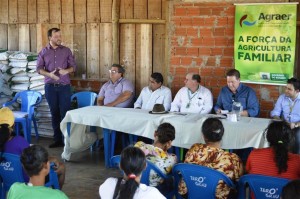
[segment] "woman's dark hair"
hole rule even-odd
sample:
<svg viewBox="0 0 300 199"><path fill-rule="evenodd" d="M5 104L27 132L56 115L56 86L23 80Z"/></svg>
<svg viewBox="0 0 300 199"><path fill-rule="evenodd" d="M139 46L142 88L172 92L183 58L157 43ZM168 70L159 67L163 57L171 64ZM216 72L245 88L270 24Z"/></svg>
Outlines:
<svg viewBox="0 0 300 199"><path fill-rule="evenodd" d="M219 119L215 118L209 118L205 120L202 126L202 132L206 140L206 141L213 142L217 142L221 140L224 133L224 128L222 123Z"/></svg>
<svg viewBox="0 0 300 199"><path fill-rule="evenodd" d="M118 187L115 188L120 190L115 190L115 194L117 191L117 198L120 199L133 199L134 196L137 189L139 185L139 183L135 181L135 177L132 176L139 176L142 172L144 169L146 165L146 160L144 152L140 149L136 147L130 146L123 150L121 154L120 167L123 171L126 176L128 176L128 179L121 183L122 184Z"/></svg>
<svg viewBox="0 0 300 199"><path fill-rule="evenodd" d="M47 164L48 160L48 153L46 149L39 145L34 145L24 149L21 155L21 157L20 159L23 166L26 172L29 177L33 176L38 175L44 166L44 164Z"/></svg>
<svg viewBox="0 0 300 199"><path fill-rule="evenodd" d="M298 180L293 180L288 183L283 187L282 192L282 196L281 194L282 199L295 199L299 198L300 194L300 179L296 179Z"/></svg>
<svg viewBox="0 0 300 199"><path fill-rule="evenodd" d="M159 125L156 131L156 136L158 137L158 141L159 143L164 144L168 142L169 141L173 141L175 138L175 130L174 126L173 126L169 123L163 123Z"/></svg>
<svg viewBox="0 0 300 199"><path fill-rule="evenodd" d="M270 144L274 151L274 160L278 169L279 174L285 171L287 171L288 165L287 166L288 156L288 150L289 148L292 131L290 127L286 122L282 121L274 121L269 124L269 125L265 131L266 136L267 140Z"/></svg>
<svg viewBox="0 0 300 199"><path fill-rule="evenodd" d="M162 74L157 72L155 72L151 74L151 78L153 78L154 79L156 83L160 83L163 84L163 80L164 82Z"/></svg>
<svg viewBox="0 0 300 199"><path fill-rule="evenodd" d="M7 141L9 140L10 134L11 129L10 128L8 124L1 124L0 127L0 151L2 155L4 151L4 146ZM0 161L1 163L4 159L1 154Z"/></svg>

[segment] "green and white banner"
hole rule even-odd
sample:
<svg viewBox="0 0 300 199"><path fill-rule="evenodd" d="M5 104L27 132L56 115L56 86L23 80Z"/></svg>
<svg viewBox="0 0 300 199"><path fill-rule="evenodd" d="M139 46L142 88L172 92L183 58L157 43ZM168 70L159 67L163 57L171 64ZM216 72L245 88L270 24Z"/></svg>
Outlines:
<svg viewBox="0 0 300 199"><path fill-rule="evenodd" d="M273 84L286 84L287 79L293 77L295 58L296 30L296 14L297 4L236 4L235 23L234 53L235 63L235 68L241 72L241 81L250 83Z"/></svg>

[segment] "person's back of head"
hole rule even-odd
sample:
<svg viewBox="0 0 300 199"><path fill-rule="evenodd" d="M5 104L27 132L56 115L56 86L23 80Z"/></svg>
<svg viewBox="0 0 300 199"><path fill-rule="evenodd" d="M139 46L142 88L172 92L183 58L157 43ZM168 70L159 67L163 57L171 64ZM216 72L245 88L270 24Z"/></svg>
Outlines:
<svg viewBox="0 0 300 199"><path fill-rule="evenodd" d="M21 155L21 157L20 159L23 166L28 176L30 177L39 175L43 168L47 168L47 172L45 172L45 176L47 175L49 171L48 154L47 150L41 146L39 145L34 145L24 149Z"/></svg>
<svg viewBox="0 0 300 199"><path fill-rule="evenodd" d="M278 173L280 174L282 172L287 171L288 165L287 167L288 155L288 151L291 140L291 137L292 131L290 127L286 122L282 121L273 121L272 124L271 122L265 132L267 140L274 151L274 160L278 169Z"/></svg>
<svg viewBox="0 0 300 199"><path fill-rule="evenodd" d="M169 123L163 123L159 125L156 131L156 135L158 139L158 143L159 142L162 144L164 144L170 141L173 141L175 138L175 130L174 126Z"/></svg>
<svg viewBox="0 0 300 199"><path fill-rule="evenodd" d="M205 140L205 142L217 142L221 141L224 133L224 128L222 123L219 119L215 118L209 118L205 120L202 126L202 132L204 136Z"/></svg>
<svg viewBox="0 0 300 199"><path fill-rule="evenodd" d="M139 177L146 166L146 160L144 152L140 149L136 147L129 146L123 150L121 154L120 167L121 169L124 173L124 180L121 184L118 190L114 190L117 191L118 195L117 199L132 199L140 183L135 180Z"/></svg>
<svg viewBox="0 0 300 199"><path fill-rule="evenodd" d="M13 130L12 128L14 124L14 117L13 113L9 108L5 107L4 107L0 109L0 151L1 153L4 152L4 146L7 141L8 141L11 134ZM1 159L2 161L2 156Z"/></svg>
<svg viewBox="0 0 300 199"><path fill-rule="evenodd" d="M298 179L299 180L295 180L291 181L283 187L281 197L283 199L300 199L300 180Z"/></svg>

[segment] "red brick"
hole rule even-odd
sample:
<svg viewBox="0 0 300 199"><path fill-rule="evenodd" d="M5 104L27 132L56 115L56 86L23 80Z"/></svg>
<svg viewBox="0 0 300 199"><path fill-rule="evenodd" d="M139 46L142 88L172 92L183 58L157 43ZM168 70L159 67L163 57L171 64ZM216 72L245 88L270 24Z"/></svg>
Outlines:
<svg viewBox="0 0 300 199"><path fill-rule="evenodd" d="M189 16L198 16L200 13L200 9L197 7L190 7L192 8L188 8L186 9L188 17Z"/></svg>
<svg viewBox="0 0 300 199"><path fill-rule="evenodd" d="M192 26L192 18L190 17L182 17L181 20L181 26Z"/></svg>
<svg viewBox="0 0 300 199"><path fill-rule="evenodd" d="M235 18L233 17L227 17L227 21L228 27L230 27L234 28L235 20Z"/></svg>
<svg viewBox="0 0 300 199"><path fill-rule="evenodd" d="M184 8L175 8L174 15L177 16L186 16L186 9Z"/></svg>
<svg viewBox="0 0 300 199"><path fill-rule="evenodd" d="M265 110L261 110L259 116L261 118L270 118L270 112Z"/></svg>
<svg viewBox="0 0 300 199"><path fill-rule="evenodd" d="M260 103L260 108L263 110L272 110L274 107L274 102L272 101L266 101L262 100Z"/></svg>
<svg viewBox="0 0 300 199"><path fill-rule="evenodd" d="M218 8L213 8L212 11L212 15L216 15L219 16L223 15L225 8L223 7L216 7Z"/></svg>
<svg viewBox="0 0 300 199"><path fill-rule="evenodd" d="M215 39L210 37L203 37L203 46L207 46L208 48L208 46L213 47L215 47Z"/></svg>
<svg viewBox="0 0 300 199"><path fill-rule="evenodd" d="M199 55L199 51L198 48L190 47L191 48L187 48L187 55L192 56L198 56Z"/></svg>
<svg viewBox="0 0 300 199"><path fill-rule="evenodd" d="M204 24L209 27L213 27L216 26L217 22L217 18L215 17L209 16L211 17L205 18L204 17L204 22L205 20Z"/></svg>
<svg viewBox="0 0 300 199"><path fill-rule="evenodd" d="M211 55L211 48L205 47L200 47L199 50L199 56L207 56Z"/></svg>
<svg viewBox="0 0 300 199"><path fill-rule="evenodd" d="M200 28L200 36L205 38L206 37L211 37L213 34L213 29L211 28Z"/></svg>
<svg viewBox="0 0 300 199"><path fill-rule="evenodd" d="M228 38L224 37L216 37L215 40L215 46L222 46L226 47L228 44Z"/></svg>
<svg viewBox="0 0 300 199"><path fill-rule="evenodd" d="M186 28L178 27L176 27L175 31L175 35L178 36L186 36Z"/></svg>
<svg viewBox="0 0 300 199"><path fill-rule="evenodd" d="M203 26L205 23L204 18L197 17L193 17L193 26Z"/></svg>
<svg viewBox="0 0 300 199"><path fill-rule="evenodd" d="M202 58L198 57L194 58L193 57L193 61L197 62L196 63L196 66L200 66L202 64L203 60ZM199 48L199 50L200 50L200 49ZM200 53L199 54L200 56Z"/></svg>
<svg viewBox="0 0 300 199"><path fill-rule="evenodd" d="M188 73L194 73L199 74L200 69L199 71L199 69L201 68L197 67L198 68L192 67L194 68L188 68Z"/></svg>
<svg viewBox="0 0 300 199"><path fill-rule="evenodd" d="M228 18L226 17L218 17L217 20L217 26L220 26L227 27L228 23Z"/></svg>
<svg viewBox="0 0 300 199"><path fill-rule="evenodd" d="M216 67L214 70L214 76L221 77L223 77L224 76L226 72L225 68L221 67Z"/></svg>
<svg viewBox="0 0 300 199"><path fill-rule="evenodd" d="M184 47L175 47L175 54L177 55L181 55L185 56L186 54L186 48Z"/></svg>
<svg viewBox="0 0 300 199"><path fill-rule="evenodd" d="M217 87L218 86L218 82L216 78L212 77L205 77L205 86L210 87Z"/></svg>
<svg viewBox="0 0 300 199"><path fill-rule="evenodd" d="M170 61L171 65L180 65L180 59L181 61L180 57L171 57L171 63Z"/></svg>
<svg viewBox="0 0 300 199"><path fill-rule="evenodd" d="M190 65L192 62L192 57L181 57L181 64L184 65Z"/></svg>
<svg viewBox="0 0 300 199"><path fill-rule="evenodd" d="M235 16L235 6L233 5L229 6L228 5L226 12L225 10L225 15L228 16Z"/></svg>
<svg viewBox="0 0 300 199"><path fill-rule="evenodd" d="M174 17L173 19L172 17L172 22L173 22L175 26L181 26L181 21L180 17Z"/></svg>
<svg viewBox="0 0 300 199"><path fill-rule="evenodd" d="M232 47L228 47L224 49L224 56L228 56L233 57L234 55L234 48Z"/></svg>
<svg viewBox="0 0 300 199"><path fill-rule="evenodd" d="M198 32L199 30L198 29L194 27L189 27L191 28L187 28L187 36L196 37L198 37Z"/></svg>
<svg viewBox="0 0 300 199"><path fill-rule="evenodd" d="M192 38L191 42L192 46L201 46L203 43L203 39L201 38Z"/></svg>
<svg viewBox="0 0 300 199"><path fill-rule="evenodd" d="M217 100L217 97L219 94L221 90L221 87L213 87L211 90L215 100L216 98Z"/></svg>
<svg viewBox="0 0 300 199"><path fill-rule="evenodd" d="M212 8L200 8L200 14L198 15L203 16L211 16L212 12Z"/></svg>
<svg viewBox="0 0 300 199"><path fill-rule="evenodd" d="M223 57L222 59L221 57L220 66L223 67L232 67L233 65L233 57Z"/></svg>
<svg viewBox="0 0 300 199"><path fill-rule="evenodd" d="M216 58L214 57L208 57L208 59L206 65L207 66L216 66Z"/></svg>
<svg viewBox="0 0 300 199"><path fill-rule="evenodd" d="M225 35L229 37L233 37L234 35L234 27L227 27L225 30Z"/></svg>
<svg viewBox="0 0 300 199"><path fill-rule="evenodd" d="M200 75L203 76L212 76L213 74L213 68L211 67L204 67L200 68Z"/></svg>
<svg viewBox="0 0 300 199"><path fill-rule="evenodd" d="M223 77L218 80L219 86L221 86L222 87L227 85L227 83L226 74L223 76L221 76Z"/></svg>
<svg viewBox="0 0 300 199"><path fill-rule="evenodd" d="M185 67L177 67L176 70L176 75L182 75L180 76L184 75L184 77L187 73L187 68Z"/></svg>
<svg viewBox="0 0 300 199"><path fill-rule="evenodd" d="M213 32L213 36L225 36L225 28L221 27L216 27L218 28L214 28Z"/></svg>
<svg viewBox="0 0 300 199"><path fill-rule="evenodd" d="M214 56L222 56L223 54L223 48L212 48L211 51L211 55Z"/></svg>

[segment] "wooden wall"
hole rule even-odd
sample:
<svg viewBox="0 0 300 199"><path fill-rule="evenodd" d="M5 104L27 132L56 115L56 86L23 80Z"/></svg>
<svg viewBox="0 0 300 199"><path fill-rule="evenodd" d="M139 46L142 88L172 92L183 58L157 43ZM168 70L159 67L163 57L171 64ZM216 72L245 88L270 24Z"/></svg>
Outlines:
<svg viewBox="0 0 300 199"><path fill-rule="evenodd" d="M93 80L106 81L109 77L108 70L112 63L113 42L112 29L112 10L113 0L4 0L0 0L0 48L11 50L17 50L38 52L48 43L47 32L48 28L57 27L61 29L63 40L63 45L68 46L74 54L78 67L73 79L79 79L83 73L87 73L87 78ZM119 25L119 43L120 64L124 64L126 68L126 77L135 83L138 95L141 88L148 84L149 75L153 72L163 72L165 65L165 42L166 30L164 21L167 0L120 0L120 19L124 19Z"/></svg>

